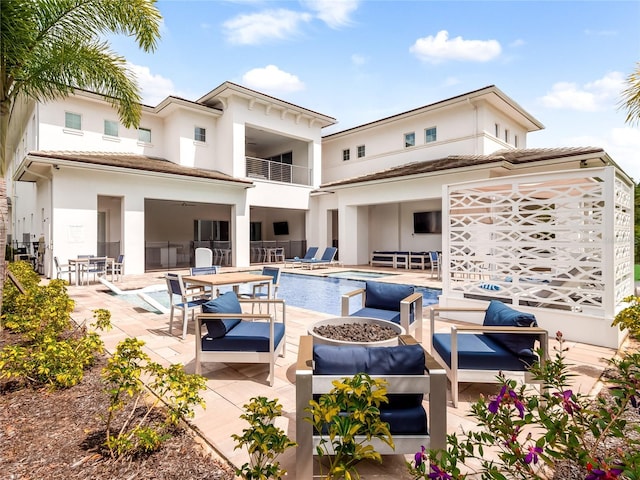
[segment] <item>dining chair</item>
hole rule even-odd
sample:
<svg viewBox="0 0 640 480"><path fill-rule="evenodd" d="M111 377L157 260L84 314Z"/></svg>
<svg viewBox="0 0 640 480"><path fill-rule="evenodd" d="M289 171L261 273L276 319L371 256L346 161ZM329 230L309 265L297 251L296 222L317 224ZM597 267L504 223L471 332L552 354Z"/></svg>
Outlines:
<svg viewBox="0 0 640 480"><path fill-rule="evenodd" d="M115 277L118 281L121 280L124 270L124 254L119 254L117 258L112 262L107 264L107 271L111 276L112 282Z"/></svg>
<svg viewBox="0 0 640 480"><path fill-rule="evenodd" d="M208 248L200 247L195 249L195 267L209 267L213 265L213 259L214 257L213 250Z"/></svg>
<svg viewBox="0 0 640 480"><path fill-rule="evenodd" d="M60 264L57 256L54 256L54 262L56 270L56 278L60 279L61 275L67 274L69 279L69 284L71 284L71 274L75 272L75 267L72 268L69 264Z"/></svg>
<svg viewBox="0 0 640 480"><path fill-rule="evenodd" d="M187 327L187 315L190 310L192 314L192 319L194 318L195 310L200 308L200 306L210 300L209 296L204 295L202 291L189 292L185 286L182 275L168 272L165 276L167 284L167 288L169 296L170 306L170 313L169 334L172 335L172 328L174 313L178 309L182 314L183 326L182 339L186 339Z"/></svg>
<svg viewBox="0 0 640 480"><path fill-rule="evenodd" d="M88 263L82 263L80 271L81 273L80 277L81 283L84 283L85 278L88 285L89 282L89 278L92 274L95 282L99 276L103 276L107 274L107 257L102 257L88 256Z"/></svg>
<svg viewBox="0 0 640 480"><path fill-rule="evenodd" d="M258 284L254 284L251 291L241 293L240 296L244 298L259 299L276 299L279 285L280 275L280 268L276 267L265 266L262 270L262 275L268 276L272 277L270 288L268 284L262 283ZM262 305L258 305L260 309ZM268 294L270 289L270 295Z"/></svg>

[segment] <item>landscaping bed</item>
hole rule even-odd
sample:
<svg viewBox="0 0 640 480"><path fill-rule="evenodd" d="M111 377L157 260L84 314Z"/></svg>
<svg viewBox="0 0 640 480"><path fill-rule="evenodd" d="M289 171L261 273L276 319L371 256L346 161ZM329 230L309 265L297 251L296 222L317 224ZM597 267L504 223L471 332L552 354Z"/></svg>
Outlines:
<svg viewBox="0 0 640 480"><path fill-rule="evenodd" d="M159 451L149 454L142 454L131 460L115 460L100 451L105 437L103 417L107 414L109 402L100 378L100 372L105 363L103 358L86 373L81 383L71 388L52 391L28 388L16 389L11 382L0 383L0 468L2 478L62 480L79 479L142 479L167 480L171 479L192 480L198 479L217 480L229 480L235 478L232 467L210 453L209 449L186 427L178 427L172 433L172 437L163 444ZM10 335L6 330L0 334L0 346L4 345Z"/></svg>

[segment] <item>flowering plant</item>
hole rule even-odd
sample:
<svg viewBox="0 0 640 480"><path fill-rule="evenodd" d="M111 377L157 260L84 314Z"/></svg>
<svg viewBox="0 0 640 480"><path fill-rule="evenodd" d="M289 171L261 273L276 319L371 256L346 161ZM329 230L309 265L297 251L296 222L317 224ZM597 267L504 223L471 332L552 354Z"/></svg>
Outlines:
<svg viewBox="0 0 640 480"><path fill-rule="evenodd" d="M541 395L531 393L526 386L498 375L502 386L498 395L488 400L482 397L471 407L471 415L477 420L478 430L448 435L446 450L438 451L422 449L408 465L410 473L417 479L455 480L469 477L487 479L525 479L552 478L558 461L567 460L582 470L584 480L640 479L640 427L627 425L626 415L631 409L640 411L640 354L636 352L609 361L616 373L610 380L609 396L599 395L595 400L571 390L568 385L568 366L565 362L562 333L558 332L556 338L559 343L555 358L542 365L537 364L530 368L535 377L545 382ZM496 453L487 459L485 453L490 451Z"/></svg>

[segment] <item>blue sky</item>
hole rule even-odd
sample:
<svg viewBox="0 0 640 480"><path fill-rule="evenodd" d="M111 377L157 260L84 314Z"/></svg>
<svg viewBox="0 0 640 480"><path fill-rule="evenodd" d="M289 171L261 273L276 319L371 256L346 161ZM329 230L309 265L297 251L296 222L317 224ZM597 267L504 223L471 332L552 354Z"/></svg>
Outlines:
<svg viewBox="0 0 640 480"><path fill-rule="evenodd" d="M618 108L625 80L640 60L640 1L429 1L337 0L265 1L239 0L161 1L157 4L163 16L162 37L154 54L140 52L130 39L115 37L110 40L115 51L125 57L138 78L145 103L154 105L170 94L194 100L228 80L336 118L339 123L323 133L328 134L491 85L497 86L546 126L544 130L528 135L528 147L593 146L602 147L636 182L640 181L640 124L625 124L625 111Z"/></svg>

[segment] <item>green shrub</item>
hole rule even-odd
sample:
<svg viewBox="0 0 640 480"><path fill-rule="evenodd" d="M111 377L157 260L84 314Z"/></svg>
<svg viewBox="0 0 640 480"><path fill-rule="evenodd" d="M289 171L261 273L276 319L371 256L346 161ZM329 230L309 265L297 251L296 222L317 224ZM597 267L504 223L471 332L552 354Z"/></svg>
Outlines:
<svg viewBox="0 0 640 480"><path fill-rule="evenodd" d="M366 373L359 373L351 377L346 377L341 381L333 381L334 388L327 394L321 395L317 401L311 399L310 406L305 409L312 417L305 419L311 422L317 432L323 432L317 450L322 478L331 479L360 479L356 466L361 460L368 459L382 462L381 456L368 442L375 437L393 448L394 444L388 423L381 421L379 406L388 402L386 384L383 379L374 379ZM323 457L329 460L328 472L325 477L322 472Z"/></svg>
<svg viewBox="0 0 640 480"><path fill-rule="evenodd" d="M630 296L623 299L624 303L629 303L629 305L622 310L616 315L612 325L617 326L621 329L628 329L630 335L635 338L640 338L640 297Z"/></svg>
<svg viewBox="0 0 640 480"><path fill-rule="evenodd" d="M282 478L287 472L281 468L277 458L288 448L296 446L295 442L291 441L282 429L274 425L275 418L282 415L282 406L277 399L271 401L262 396L250 398L250 403L244 405L245 412L240 417L249 423L249 427L243 430L243 435L232 434L232 438L236 441L235 449L246 447L250 457L250 462L246 463L240 468L236 470L236 475L240 475L244 480L258 480L272 478L278 480Z"/></svg>
<svg viewBox="0 0 640 480"><path fill-rule="evenodd" d="M70 317L75 304L67 294L65 281L53 280L46 285L39 285L39 277L27 262L15 262L9 267L26 291L23 295L10 280L5 281L3 322L6 327L18 336L19 341L5 346L0 350L0 378L13 379L23 384L46 385L52 388L61 388L73 386L82 380L85 369L93 363L96 354L103 352L103 344L95 329L105 329L110 327L110 313L105 310L95 310L94 321L89 325L76 325Z"/></svg>
<svg viewBox="0 0 640 480"><path fill-rule="evenodd" d="M135 338L127 338L118 344L116 351L103 370L102 376L109 399L109 406L106 418L106 436L105 445L113 458L130 457L138 453L157 450L165 439L170 438L170 427L177 425L180 419L193 417L194 413L193 408L197 405L205 406L199 391L206 387L206 379L199 375L186 374L181 364L173 364L166 368L154 362L142 351L143 342ZM150 390L156 395L150 395L143 382L143 378L148 380ZM116 414L120 414L121 426L114 430L114 426L117 422ZM153 412L164 415L163 420L159 422ZM160 401L164 402L165 409L159 409ZM140 408L142 413L135 413Z"/></svg>

